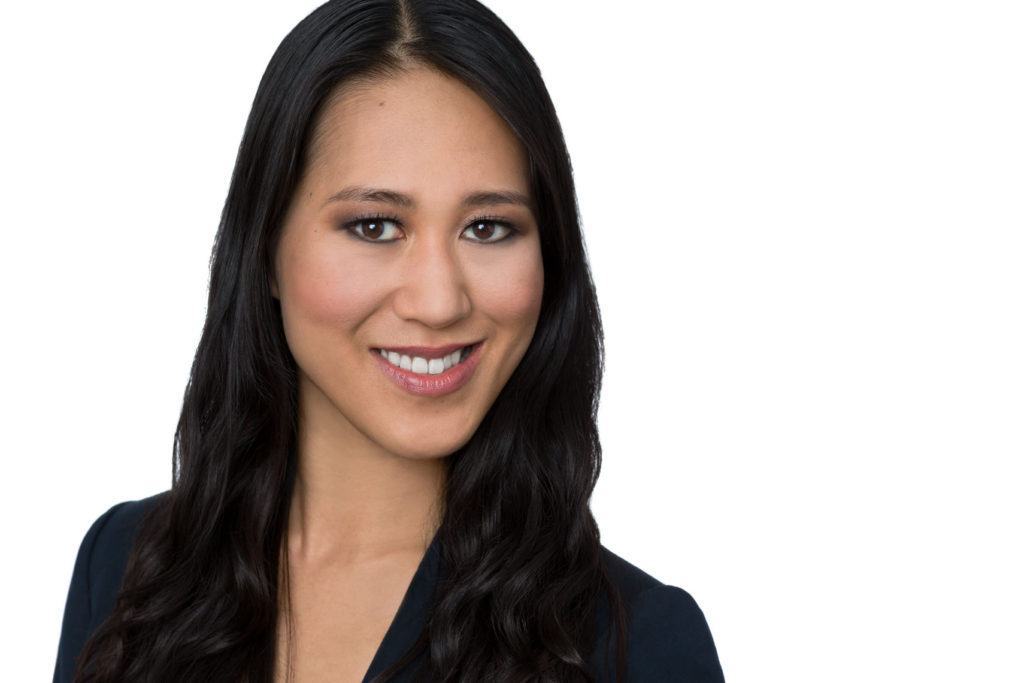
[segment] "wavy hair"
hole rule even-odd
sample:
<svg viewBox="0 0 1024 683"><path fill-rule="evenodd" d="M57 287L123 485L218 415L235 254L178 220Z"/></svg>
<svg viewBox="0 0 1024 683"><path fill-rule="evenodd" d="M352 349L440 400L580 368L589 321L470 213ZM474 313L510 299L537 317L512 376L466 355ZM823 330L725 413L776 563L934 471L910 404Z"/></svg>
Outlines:
<svg viewBox="0 0 1024 683"><path fill-rule="evenodd" d="M297 367L285 340L279 304L271 295L272 264L285 213L305 166L307 149L317 117L333 92L348 83L385 78L417 64L432 67L467 84L501 116L526 149L540 236L545 283L538 323L528 351L469 442L449 457L444 513L437 537L446 578L416 645L379 682L425 654L421 676L434 681L589 681L585 663L595 644L594 622L599 603L607 604L617 623L618 680L623 680L624 622L621 602L603 567L598 531L588 504L601 465L596 416L603 361L601 322L580 228L569 157L555 110L533 59L510 30L488 9L472 0L334 0L314 11L282 41L261 80L240 146L213 251L207 316L194 361L175 438L173 486L142 521L114 611L86 644L75 681L272 681L281 597L282 550L297 461Z"/></svg>

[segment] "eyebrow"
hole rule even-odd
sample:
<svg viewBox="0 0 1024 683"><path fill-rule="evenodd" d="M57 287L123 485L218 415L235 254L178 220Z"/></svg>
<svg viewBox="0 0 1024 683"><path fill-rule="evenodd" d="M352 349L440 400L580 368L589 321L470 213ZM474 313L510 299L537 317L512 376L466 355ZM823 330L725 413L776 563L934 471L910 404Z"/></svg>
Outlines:
<svg viewBox="0 0 1024 683"><path fill-rule="evenodd" d="M533 202L528 196L522 193L514 191L485 191L468 194L463 200L463 206L470 208L475 208L483 206L498 205L521 205L528 209L533 210Z"/></svg>
<svg viewBox="0 0 1024 683"><path fill-rule="evenodd" d="M416 203L412 196L385 189L360 186L353 186L341 190L333 194L325 201L324 205L338 201L358 201L391 204L405 208L414 207ZM533 203L527 195L516 191L508 190L500 191L483 191L471 193L465 196L462 201L462 205L467 208L475 208L483 206L504 205L520 205L532 211Z"/></svg>

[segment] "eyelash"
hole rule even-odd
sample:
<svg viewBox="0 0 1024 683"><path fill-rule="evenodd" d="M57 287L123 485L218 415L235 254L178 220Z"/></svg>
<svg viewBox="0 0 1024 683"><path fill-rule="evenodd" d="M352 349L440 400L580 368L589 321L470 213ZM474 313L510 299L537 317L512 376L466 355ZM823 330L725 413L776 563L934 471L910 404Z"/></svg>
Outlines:
<svg viewBox="0 0 1024 683"><path fill-rule="evenodd" d="M360 217L347 222L342 227L356 238L367 242L384 244L392 242L398 239L373 239L360 234L360 228L370 223L391 223L400 229L402 223L397 217L383 214L374 214ZM507 231L505 235L497 239L491 240L470 239L470 241L482 244L494 244L506 241L516 236L520 232L512 223L498 217L488 216L483 216L470 220L462 232L465 232L480 224L492 224L498 228Z"/></svg>
<svg viewBox="0 0 1024 683"><path fill-rule="evenodd" d="M344 229L358 239L369 242L387 243L395 240L384 240L372 239L360 234L359 228L368 224L375 223L383 223L388 222L400 227L400 222L396 217L382 214L374 214L360 217L347 222L343 225Z"/></svg>

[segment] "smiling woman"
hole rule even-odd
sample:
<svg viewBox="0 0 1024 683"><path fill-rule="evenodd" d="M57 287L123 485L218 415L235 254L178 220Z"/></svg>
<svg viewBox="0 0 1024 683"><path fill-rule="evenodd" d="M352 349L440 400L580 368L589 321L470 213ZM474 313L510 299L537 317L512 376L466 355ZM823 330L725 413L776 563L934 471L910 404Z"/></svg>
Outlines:
<svg viewBox="0 0 1024 683"><path fill-rule="evenodd" d="M537 224L530 207L528 163L522 146L499 116L466 85L433 69L418 67L374 85L340 89L317 121L308 167L286 216L275 261L274 293L280 300L285 336L299 369L299 392L303 424L331 424L336 431L326 438L334 450L380 458L382 453L429 458L448 456L467 442L521 360L532 338L541 306L543 274Z"/></svg>
<svg viewBox="0 0 1024 683"><path fill-rule="evenodd" d="M152 499L117 505L95 523L82 544L66 607L55 681L569 681L721 681L722 674L704 617L686 592L661 583L602 548L589 503L601 460L595 417L602 363L601 327L578 220L568 155L553 107L532 58L499 19L473 0L335 0L315 11L285 38L263 76L243 138L214 249L207 316L177 430L173 489Z"/></svg>

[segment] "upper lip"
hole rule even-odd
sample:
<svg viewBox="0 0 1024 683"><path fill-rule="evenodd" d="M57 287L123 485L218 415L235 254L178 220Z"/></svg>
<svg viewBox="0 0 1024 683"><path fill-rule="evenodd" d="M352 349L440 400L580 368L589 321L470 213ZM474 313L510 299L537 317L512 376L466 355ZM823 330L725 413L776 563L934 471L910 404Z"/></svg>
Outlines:
<svg viewBox="0 0 1024 683"><path fill-rule="evenodd" d="M440 346L384 346L378 348L388 352L394 352L404 355L421 357L427 359L441 358L455 351L479 343L477 342L456 343Z"/></svg>

